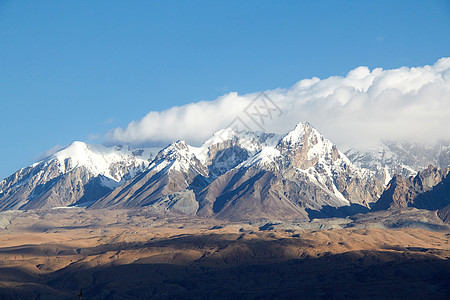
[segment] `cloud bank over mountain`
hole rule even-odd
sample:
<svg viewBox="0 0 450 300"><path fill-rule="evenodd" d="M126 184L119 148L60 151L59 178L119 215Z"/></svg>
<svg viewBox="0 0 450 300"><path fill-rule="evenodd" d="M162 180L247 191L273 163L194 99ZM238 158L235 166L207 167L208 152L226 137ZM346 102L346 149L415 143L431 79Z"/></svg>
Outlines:
<svg viewBox="0 0 450 300"><path fill-rule="evenodd" d="M122 143L136 145L148 145L163 144L178 139L182 139L194 144L199 144L216 131L230 125L239 124L238 128L247 128L253 130L263 130L280 133L288 131L300 121L307 121L311 123L337 144L351 145L372 143L382 139L418 142L431 142L441 139L450 139L450 131L448 127L450 116L450 58L442 58L433 65L420 67L405 67L389 70L378 68L371 70L364 66L351 70L345 77L335 76L324 79L314 78L302 80L287 89L278 89L242 95L232 92L211 101L201 101L171 108L161 112L152 111L139 120L133 121L125 128L116 128L106 134L105 143Z"/></svg>

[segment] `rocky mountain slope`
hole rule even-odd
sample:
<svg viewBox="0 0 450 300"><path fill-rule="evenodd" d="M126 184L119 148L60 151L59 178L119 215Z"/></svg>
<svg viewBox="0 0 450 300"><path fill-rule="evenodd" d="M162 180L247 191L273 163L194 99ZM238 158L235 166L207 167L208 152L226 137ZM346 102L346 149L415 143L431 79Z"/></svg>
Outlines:
<svg viewBox="0 0 450 300"><path fill-rule="evenodd" d="M322 211L324 207L368 207L368 203L376 200L382 191L382 184L375 179L369 171L356 168L335 146L308 123L299 123L295 129L279 139L276 143L264 147L255 155L251 157L240 165L221 176L199 195L200 208L199 215L214 215L220 218L238 220L257 218L294 219L308 219L311 211Z"/></svg>
<svg viewBox="0 0 450 300"><path fill-rule="evenodd" d="M110 148L98 145L90 145L80 142L75 142L47 158L28 167L23 168L0 182L0 210L20 209L24 210L28 209L47 208L79 204L84 205L100 198L121 184L121 182L134 177L148 166L154 155L152 149L132 149L128 147L118 146Z"/></svg>
<svg viewBox="0 0 450 300"><path fill-rule="evenodd" d="M172 144L160 152L144 173L134 179L129 181L92 205L92 208L151 206L166 210L233 220L244 220L260 218L301 219L308 219L308 211L320 212L323 207L368 208L370 203L376 201L382 192L382 183L375 179L372 172L355 167L342 152L308 123L299 123L294 130L283 136L273 134L246 132L234 132L230 129L221 130L200 147L192 147L181 141Z"/></svg>
<svg viewBox="0 0 450 300"><path fill-rule="evenodd" d="M248 133L237 133L228 128L218 132L200 147L193 147L182 141L177 141L160 151L144 173L127 182L102 199L93 204L91 208L125 208L151 205L155 207L159 207L163 210L168 210L190 214L196 214L199 206L196 196L213 181L221 175L240 164L259 151L266 143L270 143L276 135L272 134L247 132Z"/></svg>
<svg viewBox="0 0 450 300"><path fill-rule="evenodd" d="M401 175L395 175L390 182L385 191L377 202L373 206L373 210L381 210L408 207L413 207L432 210L441 209L450 204L450 167L444 168L443 169L430 166L426 169L417 173L417 175L406 178Z"/></svg>

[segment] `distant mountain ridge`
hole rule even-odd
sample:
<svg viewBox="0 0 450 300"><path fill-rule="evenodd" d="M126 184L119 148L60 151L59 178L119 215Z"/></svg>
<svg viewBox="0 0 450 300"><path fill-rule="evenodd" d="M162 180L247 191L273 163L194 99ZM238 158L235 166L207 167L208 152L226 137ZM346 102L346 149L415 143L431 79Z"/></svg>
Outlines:
<svg viewBox="0 0 450 300"><path fill-rule="evenodd" d="M376 173L378 178L387 184L394 175L401 175L405 177L414 176L420 171L425 170L428 166L432 165L436 167L443 168L450 166L450 141L441 140L433 144L413 143L402 143L390 141L382 141L377 144L370 146L352 146L354 147L346 146L343 151L349 159L356 165L363 168L369 169Z"/></svg>

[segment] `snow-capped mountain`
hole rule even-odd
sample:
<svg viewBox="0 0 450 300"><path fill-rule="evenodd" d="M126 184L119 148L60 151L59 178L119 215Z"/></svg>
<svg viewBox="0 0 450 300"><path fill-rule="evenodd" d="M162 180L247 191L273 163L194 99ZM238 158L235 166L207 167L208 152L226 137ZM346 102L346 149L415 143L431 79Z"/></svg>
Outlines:
<svg viewBox="0 0 450 300"><path fill-rule="evenodd" d="M199 193L220 175L234 168L256 153L267 143L273 143L274 134L248 132L240 133L234 132L230 129L224 129L215 134L200 147L189 146L185 141L176 141L160 151L144 173L129 181L92 205L93 208L123 207L131 207L151 205L165 209L169 209L186 213L196 213L199 205L195 195ZM183 206L177 202L182 200Z"/></svg>
<svg viewBox="0 0 450 300"><path fill-rule="evenodd" d="M420 147L416 144L403 144L385 143L374 148L361 150L347 149L345 154L307 122L298 124L291 132L282 135L260 132L236 132L229 128L218 131L199 147L192 146L183 141L175 141L163 149L133 149L127 146L107 147L76 142L37 163L22 169L0 182L0 210L46 208L63 206L80 205L92 208L133 208L149 206L162 211L172 211L187 214L234 220L273 219L307 219L313 217L340 216L369 210L379 198L392 175L396 173L411 175L432 162L448 165L450 158L450 146L443 143L435 147Z"/></svg>
<svg viewBox="0 0 450 300"><path fill-rule="evenodd" d="M124 208L146 206L154 203L158 200L165 202L164 197L174 198L178 199L181 192L184 205L196 205L195 198L193 194L194 187L202 188L207 183L205 179L208 173L208 169L204 166L192 152L190 147L183 141L177 141L160 151L145 172L117 188L111 193L93 204L92 208ZM195 213L195 207L191 209L185 209L181 212L190 212ZM175 203L171 203L172 210L177 210Z"/></svg>
<svg viewBox="0 0 450 300"><path fill-rule="evenodd" d="M420 171L425 169L431 165L442 168L450 166L450 141L440 141L432 145L415 143L401 143L389 141L383 141L373 145L355 146L348 146L344 148L344 152L351 161L356 165L360 167L369 169L377 173L378 178L387 184L393 176L397 174L405 177L414 176Z"/></svg>
<svg viewBox="0 0 450 300"><path fill-rule="evenodd" d="M50 162L55 160L59 162L60 173L64 174L82 166L96 177L100 175L118 183L125 178L135 177L136 172L140 172L148 166L160 149L156 148L150 148L134 149L128 146L117 145L113 147L106 147L102 145L90 145L77 141L47 158L43 162Z"/></svg>
<svg viewBox="0 0 450 300"><path fill-rule="evenodd" d="M45 208L87 203L96 200L108 193L126 180L134 177L148 167L155 155L156 149L133 149L127 146L106 147L99 145L88 145L82 142L75 142L50 156L28 167L23 168L0 182L0 210L17 209Z"/></svg>
<svg viewBox="0 0 450 300"><path fill-rule="evenodd" d="M375 179L372 172L355 167L343 153L339 152L335 146L308 123L300 123L294 130L285 135L280 135L258 132L235 132L230 129L225 129L218 132L200 147L193 147L180 140L161 150L145 172L121 186L92 205L93 208L151 206L162 209L207 216L238 220L261 218L308 219L308 211L320 212L323 207L346 207L351 210L352 205L362 208L377 200L382 191L382 184Z"/></svg>
<svg viewBox="0 0 450 300"><path fill-rule="evenodd" d="M263 146L258 152L239 165L213 181L199 196L200 207L199 214L204 215L215 215L221 218L240 220L255 218L302 219L307 219L310 214L319 215L326 210L330 213L330 208L334 208L334 213L338 214L339 208L343 211L360 210L369 207L369 204L377 200L382 191L382 183L375 179L372 172L355 167L335 146L308 123L299 123L294 130L283 136L279 137L277 143Z"/></svg>

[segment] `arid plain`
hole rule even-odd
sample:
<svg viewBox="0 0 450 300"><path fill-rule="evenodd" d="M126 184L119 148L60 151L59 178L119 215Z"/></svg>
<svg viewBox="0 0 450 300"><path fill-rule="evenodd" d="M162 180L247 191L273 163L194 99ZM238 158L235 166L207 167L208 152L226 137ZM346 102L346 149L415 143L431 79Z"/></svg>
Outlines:
<svg viewBox="0 0 450 300"><path fill-rule="evenodd" d="M450 234L449 227L438 218L434 212L411 209L360 215L344 219L315 220L311 222L270 222L236 223L174 215L164 215L148 210L87 210L80 208L6 212L0 214L0 299L76 299L82 290L82 299L120 299L143 298L166 299L301 299L358 298L422 298L445 299L450 293Z"/></svg>

